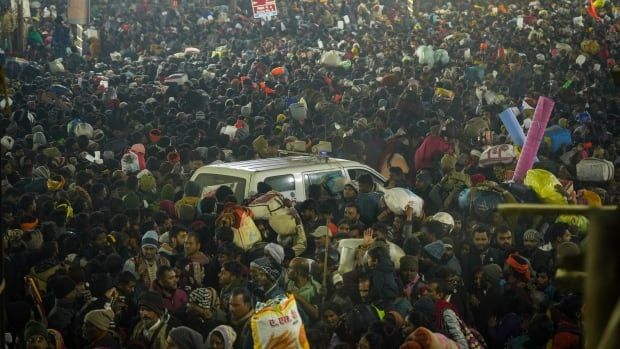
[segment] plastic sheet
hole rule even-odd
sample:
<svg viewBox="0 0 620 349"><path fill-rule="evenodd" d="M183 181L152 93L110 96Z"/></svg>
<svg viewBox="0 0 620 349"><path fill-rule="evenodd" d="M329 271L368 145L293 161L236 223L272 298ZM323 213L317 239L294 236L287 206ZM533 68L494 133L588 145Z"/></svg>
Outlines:
<svg viewBox="0 0 620 349"><path fill-rule="evenodd" d="M541 201L541 202L551 204L568 204L566 197L556 190L556 186L561 186L560 181L550 172L542 169L533 169L528 171L523 183L532 188L536 193Z"/></svg>

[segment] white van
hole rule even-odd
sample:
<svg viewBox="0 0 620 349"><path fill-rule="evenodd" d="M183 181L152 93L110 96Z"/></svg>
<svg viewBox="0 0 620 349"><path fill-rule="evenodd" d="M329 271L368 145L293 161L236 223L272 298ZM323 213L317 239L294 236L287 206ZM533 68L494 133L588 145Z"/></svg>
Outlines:
<svg viewBox="0 0 620 349"><path fill-rule="evenodd" d="M270 185L272 189L281 193L286 197L295 202L301 202L307 199L310 185L315 184L321 184L324 177L330 178L343 177L347 180L356 179L363 174L370 174L380 190L382 189L386 179L378 172L366 165L349 160L308 155L297 156L277 157L272 158L207 165L196 170L191 177L192 181L199 183L203 189L203 195L216 189L223 184L230 187L239 201L257 192L257 185L260 181Z"/></svg>

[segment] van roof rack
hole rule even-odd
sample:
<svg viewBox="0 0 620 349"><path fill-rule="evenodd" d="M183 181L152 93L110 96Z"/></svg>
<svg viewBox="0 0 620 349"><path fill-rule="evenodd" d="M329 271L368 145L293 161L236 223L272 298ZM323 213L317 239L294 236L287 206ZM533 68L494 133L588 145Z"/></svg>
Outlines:
<svg viewBox="0 0 620 349"><path fill-rule="evenodd" d="M278 157L293 155L303 156L310 157L318 161L323 161L327 163L329 159L329 154L325 151L321 151L317 153L300 152L296 151L282 150L278 150Z"/></svg>

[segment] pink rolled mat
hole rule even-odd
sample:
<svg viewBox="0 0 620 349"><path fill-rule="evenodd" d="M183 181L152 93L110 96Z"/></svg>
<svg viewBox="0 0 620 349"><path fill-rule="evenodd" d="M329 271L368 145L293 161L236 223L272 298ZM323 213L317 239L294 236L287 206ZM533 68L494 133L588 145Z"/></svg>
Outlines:
<svg viewBox="0 0 620 349"><path fill-rule="evenodd" d="M550 116L554 107L555 102L547 97L539 96L531 126L529 130L513 176L513 181L521 184L527 172L532 166L541 142L543 138Z"/></svg>

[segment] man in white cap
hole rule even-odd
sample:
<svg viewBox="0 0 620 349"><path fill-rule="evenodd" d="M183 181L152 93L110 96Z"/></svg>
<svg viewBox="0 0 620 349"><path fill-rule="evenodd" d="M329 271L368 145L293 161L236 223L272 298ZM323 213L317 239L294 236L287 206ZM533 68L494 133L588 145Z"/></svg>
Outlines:
<svg viewBox="0 0 620 349"><path fill-rule="evenodd" d="M84 349L99 348L120 349L121 347L118 336L114 336L113 332L110 331L110 327L114 320L114 311L107 309L98 309L88 312L84 318L84 321L82 325L82 336L88 344Z"/></svg>

